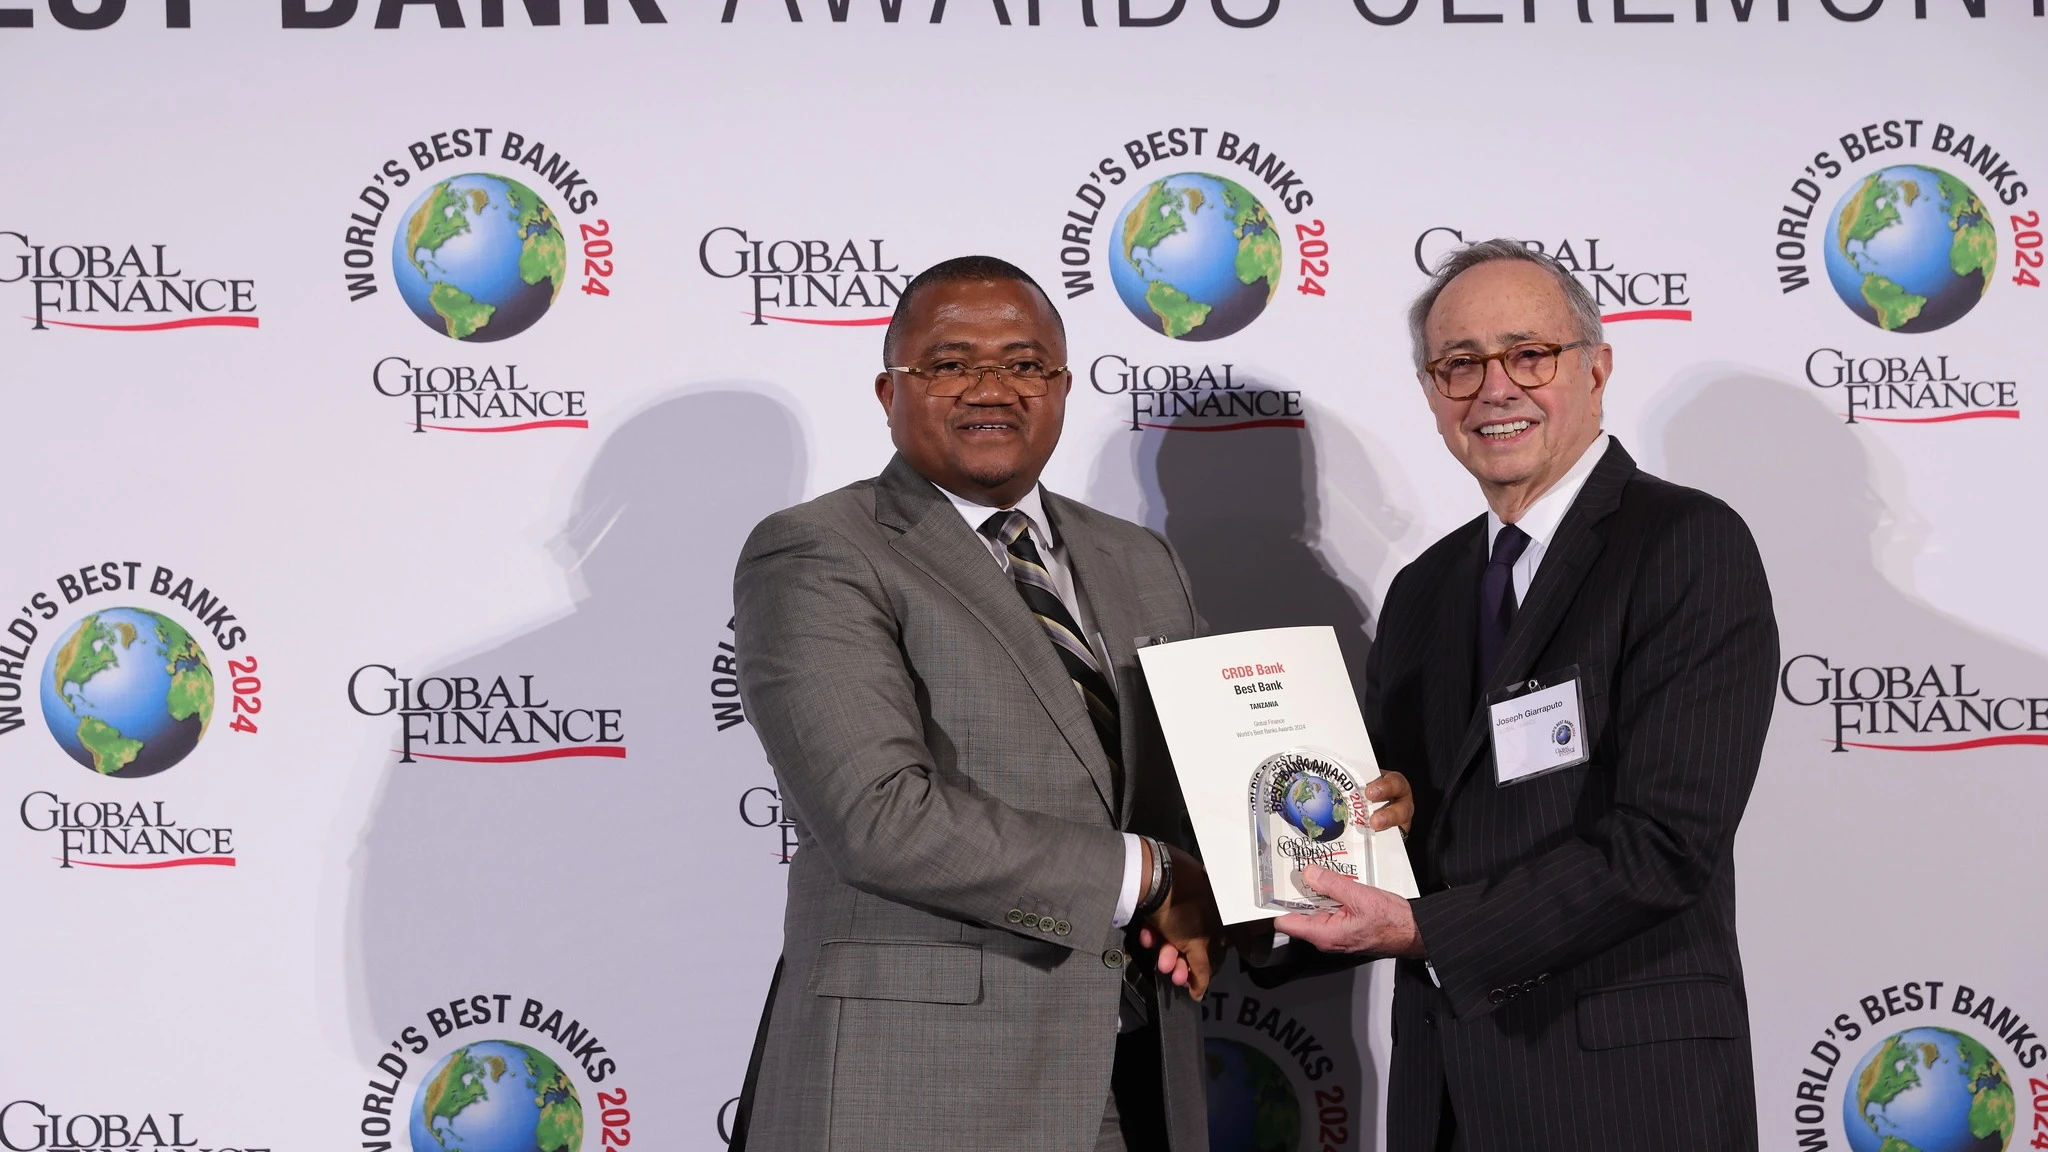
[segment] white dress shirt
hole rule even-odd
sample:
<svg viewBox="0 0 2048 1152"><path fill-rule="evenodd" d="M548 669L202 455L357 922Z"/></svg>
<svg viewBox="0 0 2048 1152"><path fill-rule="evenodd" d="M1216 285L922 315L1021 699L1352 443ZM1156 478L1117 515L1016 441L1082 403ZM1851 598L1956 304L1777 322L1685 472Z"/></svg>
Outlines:
<svg viewBox="0 0 2048 1152"><path fill-rule="evenodd" d="M1012 510L1023 512L1029 522L1029 533L1062 603L1073 616L1104 675L1115 689L1114 672L1086 602L1075 583L1066 550L1054 534L1043 508L1040 488L1034 487L1010 509L996 509L970 501L936 485L988 550L1007 577L1011 561L1005 544L981 531L982 524L997 511ZM1130 922L1136 910L1143 867L1143 850L1137 835L1124 833L1126 853L1124 874L1112 926L1122 928Z"/></svg>
<svg viewBox="0 0 2048 1152"><path fill-rule="evenodd" d="M1531 538L1512 570L1512 586L1518 608L1526 595L1561 522L1596 465L1606 452L1612 438L1603 431L1559 480L1523 512L1515 525ZM1487 514L1486 550L1490 553L1504 522L1490 509Z"/></svg>

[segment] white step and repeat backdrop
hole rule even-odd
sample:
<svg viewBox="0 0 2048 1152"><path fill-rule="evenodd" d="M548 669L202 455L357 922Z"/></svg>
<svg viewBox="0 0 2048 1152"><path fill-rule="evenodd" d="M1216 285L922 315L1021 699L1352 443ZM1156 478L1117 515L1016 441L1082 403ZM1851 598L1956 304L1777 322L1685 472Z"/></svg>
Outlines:
<svg viewBox="0 0 2048 1152"><path fill-rule="evenodd" d="M890 449L871 387L886 313L909 275L944 256L989 251L1040 276L1066 313L1078 380L1049 485L1168 533L1217 628L1330 622L1361 660L1392 574L1482 504L1435 436L1408 362L1401 312L1430 262L1462 240L1504 234L1540 244L1585 278L1613 322L1608 426L1650 470L1723 496L1750 520L1769 564L1786 655L1771 740L1737 852L1763 1145L1773 1149L2048 1147L2048 929L2040 843L2048 808L2048 601L2040 596L2041 409L2048 25L2040 0L5 0L0 3L0 380L8 487L0 561L0 1148L721 1149L776 950L789 829L733 681L730 579L738 544L760 516L878 470ZM1219 1149L1376 1149L1387 1054L1385 982L1371 970L1269 993L1228 978L1212 1008L1212 1114ZM1180 234L1133 262L1125 218L1162 191L1181 207Z"/></svg>

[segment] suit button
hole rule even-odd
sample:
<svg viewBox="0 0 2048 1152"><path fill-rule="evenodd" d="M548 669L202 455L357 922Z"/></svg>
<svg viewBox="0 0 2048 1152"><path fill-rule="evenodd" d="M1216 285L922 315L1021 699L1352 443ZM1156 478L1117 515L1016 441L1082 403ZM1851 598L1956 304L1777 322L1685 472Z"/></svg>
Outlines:
<svg viewBox="0 0 2048 1152"><path fill-rule="evenodd" d="M1504 989L1496 988L1489 992L1489 999L1491 1003L1498 1005L1504 1002L1508 998L1508 994Z"/></svg>
<svg viewBox="0 0 2048 1152"><path fill-rule="evenodd" d="M1039 922L1039 917L1035 914L1026 913L1023 917L1023 925L1028 928L1036 928Z"/></svg>
<svg viewBox="0 0 2048 1152"><path fill-rule="evenodd" d="M1426 1009L1423 1014L1423 1020L1426 1025L1435 1026L1437 1022L1436 1015L1432 1009Z"/></svg>
<svg viewBox="0 0 2048 1152"><path fill-rule="evenodd" d="M1008 922L1015 924L1021 923L1025 914L1021 910L1012 908L1007 915Z"/></svg>
<svg viewBox="0 0 2048 1152"><path fill-rule="evenodd" d="M1053 930L1055 934L1063 936L1070 934L1071 930L1071 923L1066 920L1059 920L1054 925Z"/></svg>
<svg viewBox="0 0 2048 1152"><path fill-rule="evenodd" d="M1124 966L1128 958L1125 952L1117 948L1111 948L1103 953L1102 957L1104 965L1111 969L1119 969Z"/></svg>
<svg viewBox="0 0 2048 1152"><path fill-rule="evenodd" d="M1050 917L1044 917L1040 919L1039 927L1042 932L1050 933L1054 932L1056 923L1054 919Z"/></svg>
<svg viewBox="0 0 2048 1152"><path fill-rule="evenodd" d="M1551 974L1547 973L1541 973L1536 979L1536 983L1540 985L1547 982Z"/></svg>

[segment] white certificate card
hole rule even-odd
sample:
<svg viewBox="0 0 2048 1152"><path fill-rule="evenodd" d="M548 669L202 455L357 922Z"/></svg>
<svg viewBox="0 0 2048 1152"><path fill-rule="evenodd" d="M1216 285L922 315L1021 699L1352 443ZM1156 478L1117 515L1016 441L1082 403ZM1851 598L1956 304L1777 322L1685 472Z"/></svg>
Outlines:
<svg viewBox="0 0 2048 1152"><path fill-rule="evenodd" d="M1315 862L1406 898L1419 895L1399 830L1371 833L1363 788L1380 773L1333 629L1319 626L1249 631L1141 648L1137 652L1159 717L1224 923L1234 924L1330 904L1298 882L1303 866Z"/></svg>

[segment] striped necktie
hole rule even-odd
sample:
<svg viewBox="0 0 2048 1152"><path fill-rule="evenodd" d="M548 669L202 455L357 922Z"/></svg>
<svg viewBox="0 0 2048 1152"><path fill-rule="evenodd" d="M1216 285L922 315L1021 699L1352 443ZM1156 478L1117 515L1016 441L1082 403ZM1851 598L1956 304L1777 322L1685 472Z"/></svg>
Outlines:
<svg viewBox="0 0 2048 1152"><path fill-rule="evenodd" d="M1060 598L1029 532L1030 518L1022 512L1011 510L994 513L981 526L980 531L1005 545L1016 588L1047 634L1058 656L1083 699L1120 789L1122 769L1119 711L1114 692L1072 613Z"/></svg>

